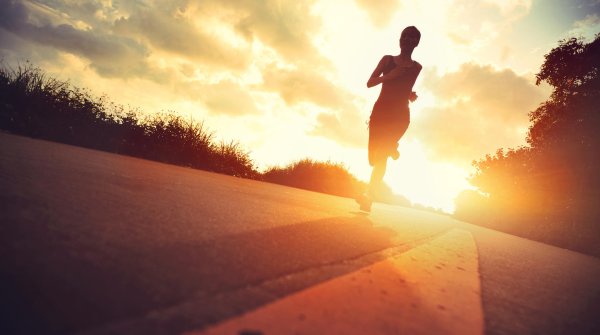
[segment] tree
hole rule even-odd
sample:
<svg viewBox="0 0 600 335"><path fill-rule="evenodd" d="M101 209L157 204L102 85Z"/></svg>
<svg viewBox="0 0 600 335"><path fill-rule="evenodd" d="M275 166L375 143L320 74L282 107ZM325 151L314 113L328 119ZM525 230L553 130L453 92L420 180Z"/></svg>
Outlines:
<svg viewBox="0 0 600 335"><path fill-rule="evenodd" d="M600 33L591 43L585 44L582 40L574 38L561 41L560 45L545 56L545 61L536 77L536 85L546 82L553 87L553 92L549 100L544 103L534 111L530 113L530 120L532 124L529 130L527 141L534 148L539 148L566 143L577 143L588 147L598 144L597 127L600 114L598 100L600 92Z"/></svg>
<svg viewBox="0 0 600 335"><path fill-rule="evenodd" d="M550 51L536 76L536 84L546 83L552 86L553 91L550 98L529 114L531 123L527 137L528 146L506 150L499 149L496 153L474 162L476 170L470 181L483 195L479 196L471 191L460 196L457 202L457 214L464 218L493 221L501 229L511 225L510 231L562 245L585 249L591 244L600 245L600 211L598 204L600 196L600 33L590 42L575 38L560 41L558 46ZM590 234L595 238L578 247L582 242L581 234ZM600 255L600 247L595 247L589 252ZM477 208L468 203L477 202Z"/></svg>

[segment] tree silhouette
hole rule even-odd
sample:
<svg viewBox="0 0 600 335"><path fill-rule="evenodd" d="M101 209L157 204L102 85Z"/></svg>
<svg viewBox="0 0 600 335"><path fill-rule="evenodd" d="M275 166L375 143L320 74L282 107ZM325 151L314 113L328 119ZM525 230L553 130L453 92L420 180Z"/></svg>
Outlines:
<svg viewBox="0 0 600 335"><path fill-rule="evenodd" d="M528 146L506 150L500 149L495 153L473 163L476 170L469 181L482 192L467 191L457 198L456 216L503 230L567 247L600 255L600 210L597 204L600 199L600 109L600 33L590 42L575 38L563 40L545 56L545 60L536 76L536 84L547 83L554 89L550 98L529 114L531 123L527 137Z"/></svg>
<svg viewBox="0 0 600 335"><path fill-rule="evenodd" d="M587 44L576 38L562 41L560 45L545 56L545 61L536 77L536 84L546 82L553 87L553 92L549 100L544 103L529 115L532 123L527 139L529 144L534 148L540 148L567 143L573 144L577 143L585 147L590 147L598 144L597 127L600 115L598 109L598 100L600 89L600 33L591 43Z"/></svg>

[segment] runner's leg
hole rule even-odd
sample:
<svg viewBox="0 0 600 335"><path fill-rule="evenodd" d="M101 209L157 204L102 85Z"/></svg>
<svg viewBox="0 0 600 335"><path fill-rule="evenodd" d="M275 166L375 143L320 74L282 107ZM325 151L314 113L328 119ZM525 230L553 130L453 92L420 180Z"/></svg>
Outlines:
<svg viewBox="0 0 600 335"><path fill-rule="evenodd" d="M379 160L374 164L371 176L368 191L369 198L373 198L383 181L384 176L386 172L387 164L387 157Z"/></svg>

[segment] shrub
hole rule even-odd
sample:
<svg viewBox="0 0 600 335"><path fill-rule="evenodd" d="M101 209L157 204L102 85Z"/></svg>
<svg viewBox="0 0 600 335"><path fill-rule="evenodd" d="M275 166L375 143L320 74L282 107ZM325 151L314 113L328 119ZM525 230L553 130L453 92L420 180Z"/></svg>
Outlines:
<svg viewBox="0 0 600 335"><path fill-rule="evenodd" d="M29 63L13 68L0 64L0 128L18 134L118 153L242 177L254 177L258 175L248 154L236 142L226 143L215 143L212 133L206 130L202 122L186 121L172 112L142 117L136 109L127 109L110 101L106 96L94 97L89 91L72 86L69 82L47 76L43 71Z"/></svg>
<svg viewBox="0 0 600 335"><path fill-rule="evenodd" d="M366 189L366 184L358 180L347 170L343 164L338 163L334 163L330 161L320 162L309 159L303 159L283 167L272 167L263 174L263 179L266 181L309 190L341 196L350 197L355 197Z"/></svg>

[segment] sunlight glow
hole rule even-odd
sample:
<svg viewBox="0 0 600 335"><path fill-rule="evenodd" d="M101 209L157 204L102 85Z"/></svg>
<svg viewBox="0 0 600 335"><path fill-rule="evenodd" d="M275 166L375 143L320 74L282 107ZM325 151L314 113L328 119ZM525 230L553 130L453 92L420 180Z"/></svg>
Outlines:
<svg viewBox="0 0 600 335"><path fill-rule="evenodd" d="M400 148L401 155L398 161L389 160L387 174L385 180L388 185L397 193L405 196L413 202L443 210L451 214L454 210L454 204L453 199L462 191L471 187L466 180L469 171L456 165L444 162L434 161L427 157L425 148L418 140L401 143Z"/></svg>
<svg viewBox="0 0 600 335"><path fill-rule="evenodd" d="M466 179L472 171L470 163L491 148L515 146L514 137L524 139L528 129L527 114L531 108L520 110L513 105L492 110L500 100L511 100L516 93L500 98L480 87L496 87L506 78L520 82L531 96L548 89L534 87L534 75L543 60L543 55L558 39L577 32L597 32L599 17L586 13L548 20L542 5L529 0L467 2L463 0L402 2L388 8L367 1L319 0L306 2L263 2L235 5L210 1L190 4L183 7L145 8L169 32L181 32L162 39L140 23L145 18L135 11L138 5L116 6L106 1L94 15L99 23L79 14L79 9L69 13L60 11L74 6L43 5L26 1L31 21L73 25L80 37L87 37L90 42L115 39L115 45L123 47L123 56L115 59L126 73L102 74L97 65L114 64L105 54L55 38L44 42L51 52L44 58L45 48L30 52L30 57L37 57L40 66L78 86L90 88L96 95L106 95L115 102L134 107L147 114L172 111L202 123L222 141L236 141L247 150L260 171L274 165L285 165L304 158L342 163L359 179L368 182L371 170L367 160L367 121L381 87L366 88L366 82L382 56L399 53L398 36L404 27L414 25L422 32L421 42L412 55L424 67L414 87L419 97L411 106L411 126L400 144L401 158L397 161L390 160L385 180L392 190L414 202L452 212L454 196L470 187ZM131 30L112 31L116 18L131 25ZM534 105L544 100L526 96L514 98L518 105L526 102ZM485 150L470 150L468 142L485 142ZM476 126L490 118L498 118L498 125ZM443 133L450 114L454 132ZM433 153L441 135L444 149ZM497 79L487 86L482 85L492 73ZM467 128L460 118L471 120L475 125ZM452 85L447 84L448 74L454 74ZM452 93L446 93L459 85L465 86ZM532 33L523 34L517 29L526 29ZM141 70L128 70L139 65Z"/></svg>

